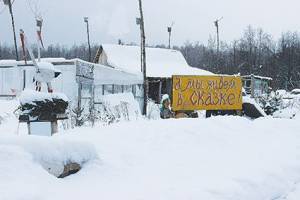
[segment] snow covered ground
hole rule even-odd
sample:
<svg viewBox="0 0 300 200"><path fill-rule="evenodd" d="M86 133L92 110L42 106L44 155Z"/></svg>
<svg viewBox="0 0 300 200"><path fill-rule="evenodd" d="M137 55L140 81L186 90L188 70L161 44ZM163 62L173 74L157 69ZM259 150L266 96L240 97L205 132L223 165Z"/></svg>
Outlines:
<svg viewBox="0 0 300 200"><path fill-rule="evenodd" d="M89 144L94 147L100 159L94 159L84 165L81 171L64 179L58 179L42 168L32 152L15 142L5 143L1 141L34 140L29 136L14 136L16 125L12 117L0 125L0 196L0 200L16 200L23 199L27 200L78 199L93 199L130 200L134 199L145 200L161 199L180 200L184 199L227 200L300 200L300 118L290 119L276 119L268 117L252 120L240 117L214 117L209 119L151 120L141 120L130 122L124 122L107 126L97 125L93 128L79 128L58 133L53 139L60 141ZM11 129L4 129L5 125L10 123ZM4 110L1 104L0 110ZM87 147L83 145L83 149Z"/></svg>

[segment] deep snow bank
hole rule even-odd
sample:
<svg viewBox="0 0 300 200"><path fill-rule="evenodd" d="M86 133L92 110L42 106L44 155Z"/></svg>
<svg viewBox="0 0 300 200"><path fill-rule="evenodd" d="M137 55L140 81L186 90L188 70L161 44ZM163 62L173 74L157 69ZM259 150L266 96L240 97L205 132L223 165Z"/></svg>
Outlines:
<svg viewBox="0 0 300 200"><path fill-rule="evenodd" d="M31 154L27 152L22 148L15 145L0 145L0 200L37 200L44 199L45 192L46 192L48 187L55 184L55 177L47 173L39 164L35 162Z"/></svg>
<svg viewBox="0 0 300 200"><path fill-rule="evenodd" d="M300 173L300 130L299 117L292 120L283 119L263 118L252 121L241 117L230 117L226 116L207 119L153 120L139 120L126 123L122 122L111 126L73 129L49 139L33 136L12 136L17 125L9 117L0 127L0 200L7 200L16 199L35 200L96 199L100 197L104 199L118 199L129 200L136 199L151 200L155 199L172 200L192 199L219 200L246 200L261 199L294 200L299 199L300 192L291 192L299 187ZM63 180L57 179L42 168L40 163L51 160L55 163L63 163L74 160L81 162L95 158L95 151L101 158L101 162L88 162L80 172ZM9 124L3 133L3 127Z"/></svg>
<svg viewBox="0 0 300 200"><path fill-rule="evenodd" d="M88 141L94 144L101 155L102 165L90 166L84 175L75 176L61 186L63 189L51 198L62 199L62 196L74 199L84 198L89 199L94 199L100 196L104 199L142 199L146 200L161 199L179 200L186 199L227 200L279 199L291 191L300 179L300 136L299 132L300 126L297 120L274 119L268 117L252 121L241 117L214 117L209 119L191 119L146 121L140 121L116 124L108 127L87 128L71 131L63 137L72 137L73 140ZM74 191L74 187L81 189Z"/></svg>
<svg viewBox="0 0 300 200"><path fill-rule="evenodd" d="M4 145L8 145L17 147L21 148L26 152L30 154L35 162L38 163L46 170L57 177L62 174L65 165L71 163L77 163L82 165L89 161L98 158L97 153L93 145L86 142L82 142L78 141L77 142L71 141L66 140L59 137L49 137L27 136L17 136L4 134L0 135L0 148Z"/></svg>

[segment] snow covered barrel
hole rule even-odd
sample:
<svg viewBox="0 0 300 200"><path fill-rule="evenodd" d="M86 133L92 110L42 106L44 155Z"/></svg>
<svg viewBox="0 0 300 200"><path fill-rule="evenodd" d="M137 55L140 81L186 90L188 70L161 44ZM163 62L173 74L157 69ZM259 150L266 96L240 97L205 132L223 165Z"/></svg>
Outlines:
<svg viewBox="0 0 300 200"><path fill-rule="evenodd" d="M57 93L49 93L39 92L31 90L26 90L22 92L20 98L21 110L21 114L19 117L19 121L28 123L28 130L29 134L50 136L57 132L57 120L67 119L66 111L68 106L68 99L65 94Z"/></svg>

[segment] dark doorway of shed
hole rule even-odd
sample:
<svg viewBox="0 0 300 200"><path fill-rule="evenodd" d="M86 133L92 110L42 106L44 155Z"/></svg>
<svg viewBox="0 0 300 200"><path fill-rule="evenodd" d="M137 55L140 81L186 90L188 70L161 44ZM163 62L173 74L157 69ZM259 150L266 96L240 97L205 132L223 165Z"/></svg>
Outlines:
<svg viewBox="0 0 300 200"><path fill-rule="evenodd" d="M160 103L161 91L161 82L159 81L152 81L150 82L149 83L149 90L148 97L154 101L156 102L154 103Z"/></svg>

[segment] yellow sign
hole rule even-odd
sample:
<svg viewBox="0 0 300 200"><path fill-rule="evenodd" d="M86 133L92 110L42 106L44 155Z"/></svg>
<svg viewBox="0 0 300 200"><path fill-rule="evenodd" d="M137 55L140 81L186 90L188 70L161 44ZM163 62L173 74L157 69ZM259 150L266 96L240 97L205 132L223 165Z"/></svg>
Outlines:
<svg viewBox="0 0 300 200"><path fill-rule="evenodd" d="M240 77L234 76L173 76L173 92L172 107L174 111L183 110L242 110L242 82Z"/></svg>

